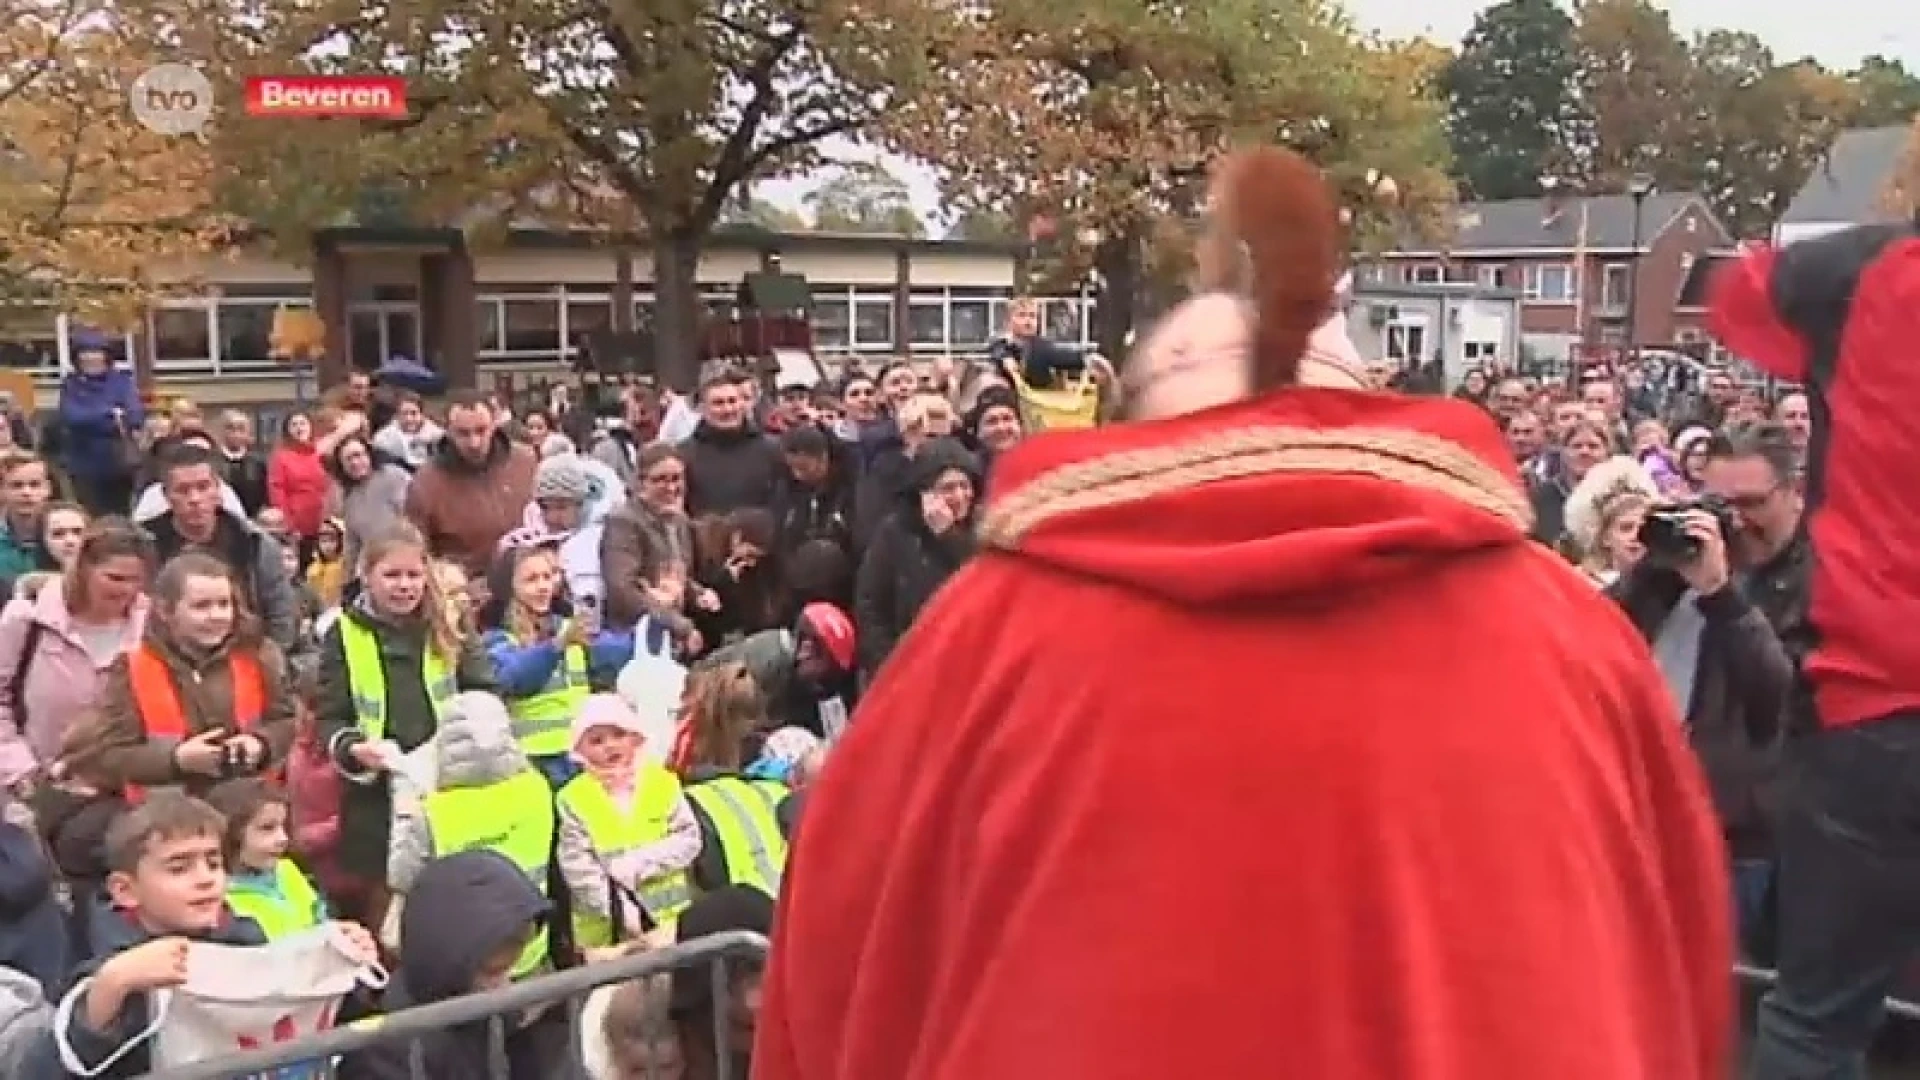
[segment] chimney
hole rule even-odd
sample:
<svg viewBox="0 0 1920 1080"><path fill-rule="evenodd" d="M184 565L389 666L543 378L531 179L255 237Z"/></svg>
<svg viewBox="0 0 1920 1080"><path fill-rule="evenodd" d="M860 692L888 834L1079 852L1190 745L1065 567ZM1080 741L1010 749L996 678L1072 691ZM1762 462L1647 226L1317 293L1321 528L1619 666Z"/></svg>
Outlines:
<svg viewBox="0 0 1920 1080"><path fill-rule="evenodd" d="M1550 177L1542 181L1545 205L1542 227L1549 230L1555 227L1564 216L1569 200L1565 187L1554 178Z"/></svg>

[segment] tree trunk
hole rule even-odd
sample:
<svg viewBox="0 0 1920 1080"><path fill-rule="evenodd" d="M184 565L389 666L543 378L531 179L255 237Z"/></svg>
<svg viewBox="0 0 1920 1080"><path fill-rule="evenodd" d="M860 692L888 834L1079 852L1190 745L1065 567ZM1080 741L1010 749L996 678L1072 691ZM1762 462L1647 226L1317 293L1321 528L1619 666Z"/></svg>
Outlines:
<svg viewBox="0 0 1920 1080"><path fill-rule="evenodd" d="M653 245L655 313L654 340L657 376L661 384L684 393L693 392L700 377L704 313L698 293L697 278L702 238L683 229L655 228Z"/></svg>
<svg viewBox="0 0 1920 1080"><path fill-rule="evenodd" d="M1095 252L1094 267L1100 277L1101 289L1092 336L1098 351L1119 369L1127 359L1126 335L1134 327L1143 277L1143 246L1139 229L1134 228L1104 236Z"/></svg>

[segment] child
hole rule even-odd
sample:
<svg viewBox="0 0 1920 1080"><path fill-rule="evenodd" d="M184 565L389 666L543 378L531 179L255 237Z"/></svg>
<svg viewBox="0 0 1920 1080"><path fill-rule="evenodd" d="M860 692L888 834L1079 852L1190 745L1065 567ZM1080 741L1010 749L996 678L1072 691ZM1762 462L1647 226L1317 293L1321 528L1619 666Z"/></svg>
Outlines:
<svg viewBox="0 0 1920 1080"><path fill-rule="evenodd" d="M595 990L581 1011L581 1055L589 1080L650 1080L655 1077L685 1076L685 1060L671 1012L672 976L662 972Z"/></svg>
<svg viewBox="0 0 1920 1080"><path fill-rule="evenodd" d="M53 564L45 569L63 571L71 569L77 562L90 520L86 511L76 503L56 502L47 506L42 517L40 542L47 558Z"/></svg>
<svg viewBox="0 0 1920 1080"><path fill-rule="evenodd" d="M347 576L344 558L345 532L344 522L338 517L329 517L323 521L317 534L313 558L305 573L305 582L317 599L320 610L332 608L340 603Z"/></svg>
<svg viewBox="0 0 1920 1080"><path fill-rule="evenodd" d="M743 665L730 664L693 673L688 682L681 751L676 755L686 794L702 835L701 853L691 872L695 886L709 892L730 885L754 887L771 897L778 895L788 855L793 796L788 780L792 762L818 745L818 739L801 728L786 728L763 738L759 735L767 714L756 683ZM745 767L748 743L759 743L751 766Z"/></svg>
<svg viewBox="0 0 1920 1080"><path fill-rule="evenodd" d="M382 1001L389 1014L507 985L519 957L550 914L549 903L518 866L494 850L470 850L437 859L422 869L400 918L399 963ZM503 1038L508 1070L504 1074L493 1070L491 1024L477 1023L438 1029L416 1039L394 1039L345 1056L339 1065L338 1080L394 1080L415 1076L449 1080L503 1075L512 1080L539 1080L568 1073L569 1033L566 1009L532 1010L507 1019ZM418 1053L418 1072L409 1067Z"/></svg>
<svg viewBox="0 0 1920 1080"><path fill-rule="evenodd" d="M701 852L700 827L675 775L641 759L641 720L618 694L593 694L584 704L572 725L572 753L585 769L559 792L560 830L557 859L572 902L574 943L581 951L601 949L649 929L667 930L692 899L687 871Z"/></svg>
<svg viewBox="0 0 1920 1080"><path fill-rule="evenodd" d="M359 575L364 588L329 629L321 649L317 730L323 747L348 783L342 790L338 856L341 874L361 884L369 898L357 917L376 930L384 917L392 797L387 775L401 753L416 750L434 737L442 714L460 689L492 690L493 680L485 655L463 638L428 562L425 541L413 527L404 524L371 540L362 548Z"/></svg>
<svg viewBox="0 0 1920 1080"><path fill-rule="evenodd" d="M447 707L434 740L432 790L419 793L420 798L396 798L387 884L395 895L409 895L424 867L437 857L484 846L511 859L544 893L554 839L554 816L551 793L544 776L531 766L516 742L506 706L493 694L465 691ZM547 965L550 951L544 931L529 942L510 973L515 979L532 975Z"/></svg>
<svg viewBox="0 0 1920 1080"><path fill-rule="evenodd" d="M112 1080L146 1075L152 1069L144 1037L151 1023L148 995L186 983L190 941L246 946L266 943L260 928L252 919L234 917L225 900L227 881L220 850L225 820L209 805L178 792L162 791L118 819L108 831L106 844L108 909L96 922L95 957L81 966L56 1015L55 1037L68 1073ZM372 962L372 942L365 934L347 930L359 953Z"/></svg>
<svg viewBox="0 0 1920 1080"><path fill-rule="evenodd" d="M432 564L432 572L439 587L450 622L465 639L476 635L476 613L471 581L464 568L457 563L447 560L435 560Z"/></svg>
<svg viewBox="0 0 1920 1080"><path fill-rule="evenodd" d="M585 607L570 618L563 614L561 569L552 548L526 547L504 550L495 564L490 590L494 598L483 620L490 628L484 637L522 749L558 789L577 771L569 755L569 727L592 688L610 686L633 654L632 634L595 626L594 609Z"/></svg>
<svg viewBox="0 0 1920 1080"><path fill-rule="evenodd" d="M137 802L143 788L183 784L197 793L222 779L259 774L283 761L293 735L293 702L287 690L287 669L278 648L265 638L261 625L242 605L227 566L209 554L189 551L170 561L157 576L143 646L116 659L108 671L97 715L89 726L76 728L69 743L105 782Z"/></svg>
<svg viewBox="0 0 1920 1080"><path fill-rule="evenodd" d="M275 941L317 927L327 920L327 909L308 879L288 855L290 803L287 795L256 780L239 780L213 789L207 801L226 818L223 852L228 870L227 902L235 913L257 922L268 941Z"/></svg>

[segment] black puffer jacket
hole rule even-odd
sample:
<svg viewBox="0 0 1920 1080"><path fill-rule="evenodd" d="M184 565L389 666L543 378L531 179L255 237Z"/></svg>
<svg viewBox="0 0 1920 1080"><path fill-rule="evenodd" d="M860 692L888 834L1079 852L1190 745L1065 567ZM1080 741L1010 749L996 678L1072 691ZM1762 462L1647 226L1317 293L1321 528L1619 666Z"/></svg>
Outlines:
<svg viewBox="0 0 1920 1080"><path fill-rule="evenodd" d="M937 537L927 528L920 507L921 494L932 490L941 475L952 469L966 473L978 493L981 475L977 459L953 439L939 439L922 446L912 460L906 491L902 493L892 514L881 523L860 564L856 584L854 617L858 631L862 673L870 679L936 591L976 552L972 520L957 522Z"/></svg>
<svg viewBox="0 0 1920 1080"><path fill-rule="evenodd" d="M714 429L703 421L681 448L686 462L687 508L690 516L725 513L742 508L771 508L778 479L785 469L778 445L750 425L731 430Z"/></svg>

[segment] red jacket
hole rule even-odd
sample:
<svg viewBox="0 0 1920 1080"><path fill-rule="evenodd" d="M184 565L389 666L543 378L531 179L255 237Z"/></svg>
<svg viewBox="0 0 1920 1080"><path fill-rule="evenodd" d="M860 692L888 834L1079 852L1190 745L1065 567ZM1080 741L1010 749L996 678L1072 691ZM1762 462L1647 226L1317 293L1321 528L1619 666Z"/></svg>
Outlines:
<svg viewBox="0 0 1920 1080"><path fill-rule="evenodd" d="M326 502L332 482L318 453L310 446L283 445L273 451L268 463L268 503L286 513L292 533L304 538L317 536L323 519Z"/></svg>
<svg viewBox="0 0 1920 1080"><path fill-rule="evenodd" d="M1920 491L1912 471L1920 456L1920 363L1914 358L1920 323L1920 239L1913 225L1867 225L1799 242L1780 250L1756 249L1716 274L1710 302L1713 332L1728 348L1774 375L1806 387L1814 424L1807 456L1804 520L1813 560L1807 611L1817 642L1803 662L1823 725L1852 725L1920 708L1920 550L1911 542L1920 528Z"/></svg>
<svg viewBox="0 0 1920 1080"><path fill-rule="evenodd" d="M1466 402L1322 390L1292 390L1190 416L1030 439L1000 460L979 554L927 606L880 674L809 798L784 881L753 1062L755 1080L1162 1080L1168 1076L1428 1080L1721 1080L1731 1067L1731 909L1720 830L1670 696L1643 642L1597 590L1527 535L1530 513L1498 431Z"/></svg>

